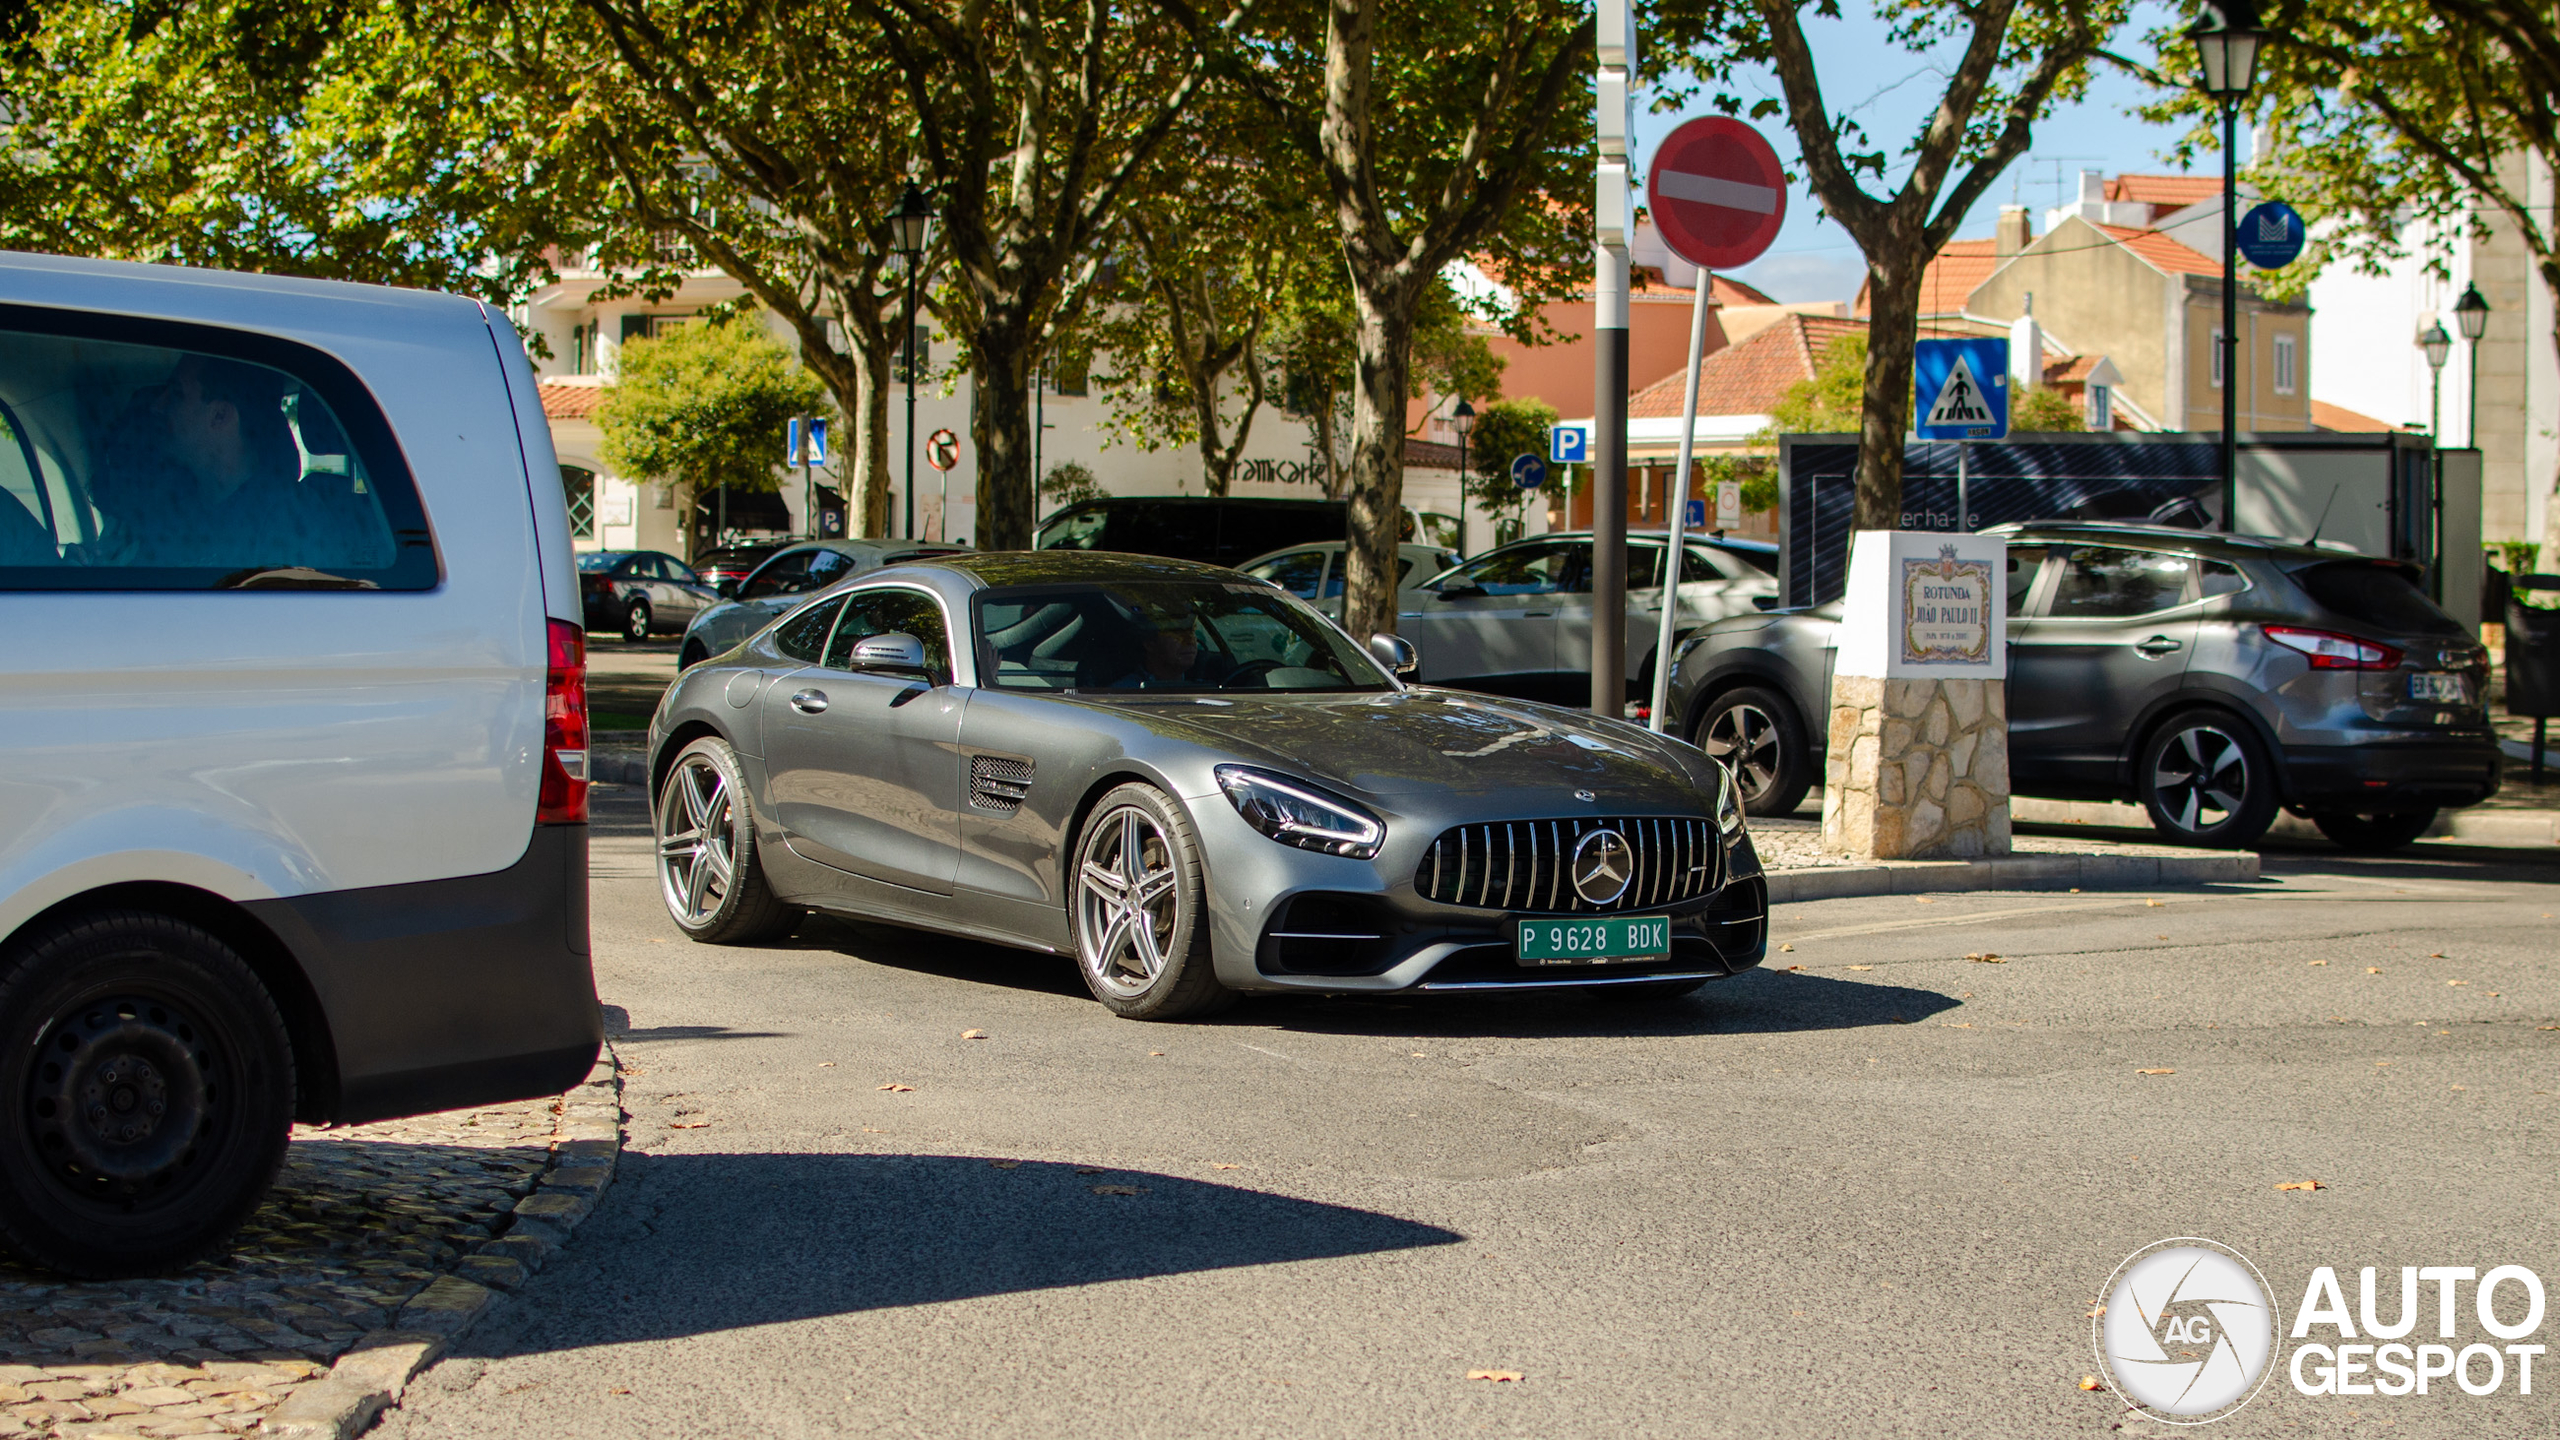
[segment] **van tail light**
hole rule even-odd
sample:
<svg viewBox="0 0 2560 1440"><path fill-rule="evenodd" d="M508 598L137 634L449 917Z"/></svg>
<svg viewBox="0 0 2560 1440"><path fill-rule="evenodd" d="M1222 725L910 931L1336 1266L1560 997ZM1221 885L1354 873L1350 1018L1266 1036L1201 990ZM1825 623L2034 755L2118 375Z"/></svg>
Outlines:
<svg viewBox="0 0 2560 1440"><path fill-rule="evenodd" d="M2261 627L2268 639L2307 656L2313 669L2340 670L2391 670L2400 667L2404 654L2397 648L2339 633L2292 626L2266 625Z"/></svg>
<svg viewBox="0 0 2560 1440"><path fill-rule="evenodd" d="M585 641L582 625L554 618L548 621L548 652L545 691L544 750L537 815L537 823L585 823L588 819L588 728Z"/></svg>

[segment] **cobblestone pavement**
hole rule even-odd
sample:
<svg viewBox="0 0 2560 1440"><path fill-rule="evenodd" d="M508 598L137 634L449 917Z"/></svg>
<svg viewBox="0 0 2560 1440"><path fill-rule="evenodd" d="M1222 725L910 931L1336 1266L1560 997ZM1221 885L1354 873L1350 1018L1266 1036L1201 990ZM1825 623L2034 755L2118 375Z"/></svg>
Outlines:
<svg viewBox="0 0 2560 1440"><path fill-rule="evenodd" d="M542 1223L522 1227L549 1239L513 1235L516 1207L561 1166L595 1165L596 1139L573 1126L558 1098L339 1129L296 1129L279 1182L227 1255L161 1279L76 1283L0 1259L0 1437L172 1437L256 1432L293 1393L327 1383L332 1364L369 1337L410 1323L431 1284L442 1288L424 1304L449 1309L447 1288L485 1302L479 1282L511 1289L560 1237Z"/></svg>

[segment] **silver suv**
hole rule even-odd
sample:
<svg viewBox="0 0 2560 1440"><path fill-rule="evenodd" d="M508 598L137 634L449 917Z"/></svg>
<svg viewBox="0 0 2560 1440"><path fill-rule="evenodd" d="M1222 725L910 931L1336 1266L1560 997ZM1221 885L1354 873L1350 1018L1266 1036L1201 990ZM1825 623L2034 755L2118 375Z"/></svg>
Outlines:
<svg viewBox="0 0 2560 1440"><path fill-rule="evenodd" d="M2424 834L2439 809L2477 803L2497 790L2501 758L2485 716L2486 651L2421 591L2415 566L2319 548L2150 525L2039 521L1995 529L2008 540L2010 775L2015 794L2141 802L2162 834L2182 842L2237 848L2256 841L2282 807L2310 817L2332 840L2357 849L2391 849ZM1740 618L1706 627L1678 654L1670 695L1676 731L1735 767L1751 814L1791 814L1820 772L1838 603Z"/></svg>

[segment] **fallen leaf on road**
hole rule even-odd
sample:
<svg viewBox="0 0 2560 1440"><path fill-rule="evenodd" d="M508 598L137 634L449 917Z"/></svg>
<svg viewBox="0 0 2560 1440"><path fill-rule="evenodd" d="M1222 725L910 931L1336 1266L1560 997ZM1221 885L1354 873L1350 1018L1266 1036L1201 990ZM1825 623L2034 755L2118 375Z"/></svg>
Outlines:
<svg viewBox="0 0 2560 1440"><path fill-rule="evenodd" d="M2463 1091L2467 1090L2467 1087L2462 1085L2454 1085L2450 1088L2455 1091Z"/></svg>
<svg viewBox="0 0 2560 1440"><path fill-rule="evenodd" d="M2162 908L2165 903L2155 898L2146 898L2145 903L2146 907L2153 908Z"/></svg>
<svg viewBox="0 0 2560 1440"><path fill-rule="evenodd" d="M1780 947L1781 953L1790 953L1795 949L1791 943L1782 943Z"/></svg>
<svg viewBox="0 0 2560 1440"><path fill-rule="evenodd" d="M2084 1318L2089 1318L2093 1319L2102 1317L2106 1312L2107 1307L2102 1304L2096 1304L2089 1310Z"/></svg>
<svg viewBox="0 0 2560 1440"><path fill-rule="evenodd" d="M1789 972L1801 972L1804 968L1800 963L1786 967Z"/></svg>
<svg viewBox="0 0 2560 1440"><path fill-rule="evenodd" d="M1876 966L1865 964L1853 964L1848 967L1850 970L1863 972L1875 970Z"/></svg>
<svg viewBox="0 0 2560 1440"><path fill-rule="evenodd" d="M670 1123L668 1128L675 1129L686 1129L707 1128L711 1122L707 1121L676 1121Z"/></svg>
<svg viewBox="0 0 2560 1440"><path fill-rule="evenodd" d="M989 1162L992 1168L1005 1169L1018 1168L1022 1162L1018 1160L996 1159Z"/></svg>
<svg viewBox="0 0 2560 1440"><path fill-rule="evenodd" d="M1936 903L1935 899L1930 897L1918 897L1915 903L1922 904L1931 904Z"/></svg>
<svg viewBox="0 0 2560 1440"><path fill-rule="evenodd" d="M2470 984L2467 980L2453 979L2446 982L2449 987L2459 987L2466 986Z"/></svg>
<svg viewBox="0 0 2560 1440"><path fill-rule="evenodd" d="M2381 967L2369 966L2365 968L2367 974L2378 974L2383 973Z"/></svg>
<svg viewBox="0 0 2560 1440"><path fill-rule="evenodd" d="M627 1387L610 1387L609 1393L615 1395L628 1395L633 1392Z"/></svg>
<svg viewBox="0 0 2560 1440"><path fill-rule="evenodd" d="M2105 1388L2097 1375L2084 1375L2079 1382L2078 1388L2084 1391L2097 1391Z"/></svg>
<svg viewBox="0 0 2560 1440"><path fill-rule="evenodd" d="M1115 1184L1089 1187L1094 1194L1108 1196L1134 1196L1145 1193L1144 1187L1139 1187Z"/></svg>
<svg viewBox="0 0 2560 1440"><path fill-rule="evenodd" d="M863 1126L862 1129L864 1133L889 1133L888 1131L880 1127Z"/></svg>
<svg viewBox="0 0 2560 1440"><path fill-rule="evenodd" d="M2330 962L2324 959L2307 961L2307 964L2311 966L2327 966Z"/></svg>
<svg viewBox="0 0 2560 1440"><path fill-rule="evenodd" d="M2553 1025L2549 1026L2540 1026L2536 1028L2540 1031L2560 1031L2560 1025Z"/></svg>
<svg viewBox="0 0 2560 1440"><path fill-rule="evenodd" d="M962 1032L959 1038L966 1040L980 1040L988 1038L986 1032L976 1029L969 1029Z"/></svg>
<svg viewBox="0 0 2560 1440"><path fill-rule="evenodd" d="M2382 1061L2372 1062L2378 1067L2388 1067L2396 1062L2387 1061Z"/></svg>
<svg viewBox="0 0 2560 1440"><path fill-rule="evenodd" d="M2278 1183L2274 1188L2280 1191L2312 1191L2328 1188L2324 1183L2316 1180L2304 1180Z"/></svg>
<svg viewBox="0 0 2560 1440"><path fill-rule="evenodd" d="M1966 954L1965 959L1978 963L1995 964L2006 963L2004 958L1996 953Z"/></svg>
<svg viewBox="0 0 2560 1440"><path fill-rule="evenodd" d="M877 1086L877 1090L887 1092L911 1092L915 1087L901 1083L891 1082Z"/></svg>
<svg viewBox="0 0 2560 1440"><path fill-rule="evenodd" d="M2148 1068L2136 1070L2139 1075L2170 1075L2176 1073L2173 1068Z"/></svg>
<svg viewBox="0 0 2560 1440"><path fill-rule="evenodd" d="M2431 952L2428 958L2446 958L2444 952Z"/></svg>
<svg viewBox="0 0 2560 1440"><path fill-rule="evenodd" d="M1241 1165L1232 1163L1213 1162L1212 1168L1219 1170L1233 1170L1242 1168Z"/></svg>
<svg viewBox="0 0 2560 1440"><path fill-rule="evenodd" d="M1970 1022L1960 1023L1946 1022L1942 1022L1942 1028L1956 1028L1969 1029L1974 1028Z"/></svg>
<svg viewBox="0 0 2560 1440"><path fill-rule="evenodd" d="M835 1068L836 1062L819 1062L816 1068Z"/></svg>
<svg viewBox="0 0 2560 1440"><path fill-rule="evenodd" d="M1524 1380L1524 1371L1479 1369L1468 1371L1466 1378L1470 1380L1479 1380L1500 1383L1514 1383Z"/></svg>

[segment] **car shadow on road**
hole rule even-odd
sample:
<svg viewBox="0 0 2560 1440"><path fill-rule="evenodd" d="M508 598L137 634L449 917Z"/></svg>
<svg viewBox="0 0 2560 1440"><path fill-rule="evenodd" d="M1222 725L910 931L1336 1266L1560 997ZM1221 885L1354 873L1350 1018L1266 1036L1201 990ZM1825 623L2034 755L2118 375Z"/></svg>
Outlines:
<svg viewBox="0 0 2560 1440"><path fill-rule="evenodd" d="M1220 1018L1229 1023L1313 1032L1447 1037L1498 1036L1557 1038L1785 1033L1914 1023L1959 1006L1962 1001L1934 990L1757 968L1672 1000L1613 998L1604 992L1536 991L1513 996L1255 997Z"/></svg>
<svg viewBox="0 0 2560 1440"><path fill-rule="evenodd" d="M1169 1174L946 1155L649 1154L626 1150L617 1180L559 1265L529 1289L517 1323L478 1331L459 1353L487 1358L655 1340L880 1309L1242 1267L1355 1256L1460 1243L1460 1233L1386 1214Z"/></svg>

